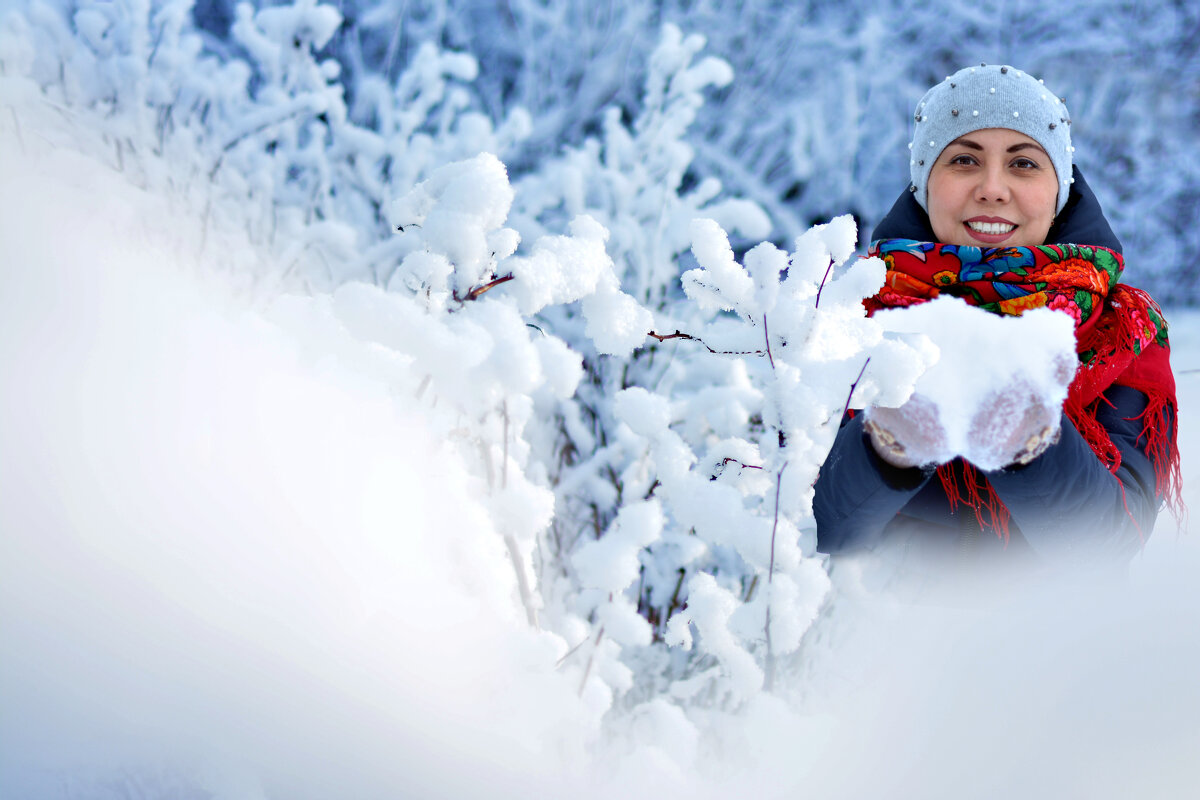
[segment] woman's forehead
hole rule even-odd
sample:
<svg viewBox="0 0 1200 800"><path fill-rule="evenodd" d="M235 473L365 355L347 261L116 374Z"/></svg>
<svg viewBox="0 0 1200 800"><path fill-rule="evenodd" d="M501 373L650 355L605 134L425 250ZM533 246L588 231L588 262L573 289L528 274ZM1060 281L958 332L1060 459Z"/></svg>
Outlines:
<svg viewBox="0 0 1200 800"><path fill-rule="evenodd" d="M1029 136L1016 130L1005 128L984 128L964 134L950 143L952 145L967 142L988 146L995 145L1007 147L1017 144L1028 143L1040 146L1036 140Z"/></svg>

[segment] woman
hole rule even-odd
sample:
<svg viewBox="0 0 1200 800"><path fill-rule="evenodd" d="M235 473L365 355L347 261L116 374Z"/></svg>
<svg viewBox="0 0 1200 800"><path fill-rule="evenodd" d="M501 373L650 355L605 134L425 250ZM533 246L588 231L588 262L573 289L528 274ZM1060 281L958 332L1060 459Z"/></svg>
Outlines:
<svg viewBox="0 0 1200 800"><path fill-rule="evenodd" d="M908 188L874 232L871 252L889 265L884 289L865 302L869 311L913 305L947 292L997 314L1014 314L1043 305L1074 316L1080 364L1070 382L1065 408L1043 408L1016 388L994 401L1023 409L1021 414L999 414L987 407L974 410L980 434L1008 466L986 473L960 458L943 464L930 459L942 431L932 405L917 395L899 409L871 408L845 422L817 480L814 508L818 526L818 550L831 553L893 546L928 566L932 556L971 552L989 562L983 551L1077 561L1126 559L1143 544L1164 501L1178 504L1179 461L1175 443L1175 394L1165 324L1152 299L1121 282L1121 247L1073 160L1067 107L1038 80L1012 67L983 65L964 69L929 90L916 107Z"/></svg>

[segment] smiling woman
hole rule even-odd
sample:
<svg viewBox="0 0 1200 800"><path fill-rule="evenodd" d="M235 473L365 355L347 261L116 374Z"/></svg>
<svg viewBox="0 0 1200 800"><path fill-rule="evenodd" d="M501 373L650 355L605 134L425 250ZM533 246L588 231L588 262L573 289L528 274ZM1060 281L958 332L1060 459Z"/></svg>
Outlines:
<svg viewBox="0 0 1200 800"><path fill-rule="evenodd" d="M1058 194L1058 180L1049 156L1036 141L1019 132L1004 128L989 128L960 137L946 147L935 163L929 178L928 211L932 228L939 241L967 246L1029 246L1043 244L1054 219Z"/></svg>
<svg viewBox="0 0 1200 800"><path fill-rule="evenodd" d="M929 90L915 108L909 186L874 232L870 253L888 265L884 287L865 303L869 312L919 305L946 293L993 314L1015 316L1044 307L1072 316L1079 363L1064 365L1056 379L1065 403L1016 382L964 412L977 438L968 452L989 454L985 461L946 451L947 428L937 403L917 393L900 408L871 407L843 424L814 488L819 550L836 553L895 545L908 554L933 552L959 561L964 552L996 551L984 561L1068 559L1073 562L1128 559L1149 534L1163 502L1179 503L1179 461L1175 438L1175 394L1165 323L1156 304L1144 293L1121 282L1124 267L1120 243L1075 165L1066 104L1035 78L1013 67L980 65L961 70ZM985 367L1004 342L990 342L978 352L978 363Z"/></svg>

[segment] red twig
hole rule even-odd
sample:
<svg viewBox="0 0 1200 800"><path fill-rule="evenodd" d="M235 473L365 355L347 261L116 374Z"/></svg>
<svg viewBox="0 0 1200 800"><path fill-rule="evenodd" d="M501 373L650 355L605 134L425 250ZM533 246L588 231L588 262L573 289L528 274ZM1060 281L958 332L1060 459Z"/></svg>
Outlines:
<svg viewBox="0 0 1200 800"><path fill-rule="evenodd" d="M455 289L452 295L454 300L460 303L476 300L483 294L495 287L514 279L513 274L508 274L494 279L486 283L474 287L467 292L464 296L460 297Z"/></svg>

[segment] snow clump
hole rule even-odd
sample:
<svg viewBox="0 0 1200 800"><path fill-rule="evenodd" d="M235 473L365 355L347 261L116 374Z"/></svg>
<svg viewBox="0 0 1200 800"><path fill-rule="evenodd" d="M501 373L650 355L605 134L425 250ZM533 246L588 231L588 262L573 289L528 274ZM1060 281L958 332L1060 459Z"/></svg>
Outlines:
<svg viewBox="0 0 1200 800"><path fill-rule="evenodd" d="M975 307L958 298L946 296L909 308L882 310L873 317L889 332L907 337L923 336L938 349L939 357L916 381L913 392L933 404L947 436L940 462L959 456L985 469L1000 467L988 443L972 433L972 424L981 410L1004 418L991 421L1001 429L1016 428L1029 406L1039 405L1048 409L1061 408L1078 363L1074 322L1070 315L1046 308L1033 309L1019 316L996 315Z"/></svg>

